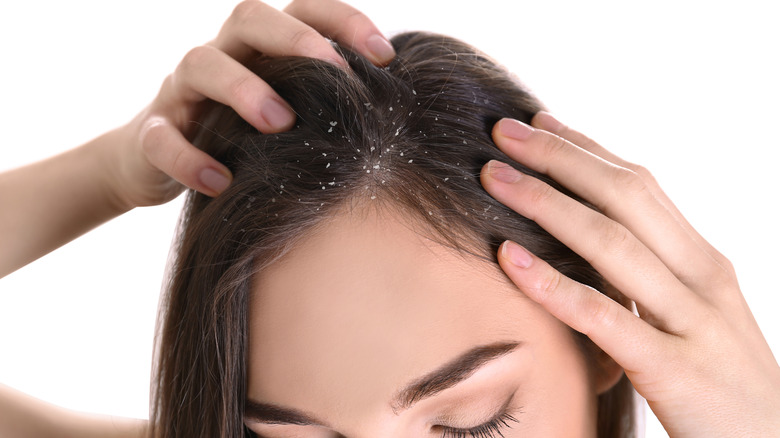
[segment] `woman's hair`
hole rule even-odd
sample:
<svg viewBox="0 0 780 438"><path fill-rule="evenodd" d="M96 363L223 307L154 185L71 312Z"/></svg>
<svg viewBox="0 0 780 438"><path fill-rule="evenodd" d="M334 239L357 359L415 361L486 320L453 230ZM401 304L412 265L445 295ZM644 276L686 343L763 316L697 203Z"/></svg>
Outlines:
<svg viewBox="0 0 780 438"><path fill-rule="evenodd" d="M232 169L235 178L229 188L215 199L190 191L182 217L168 288L162 302L151 416L153 437L254 437L242 422L247 380L248 308L252 276L287 252L306 232L355 202L391 207L424 226L429 238L474 256L475 263L495 263L497 247L507 238L518 242L571 278L604 292L605 282L589 264L534 223L493 199L479 184L481 166L492 159L513 163L491 140L491 129L500 118L509 117L528 122L543 105L504 69L474 48L448 37L424 33L406 33L391 39L398 56L386 67L376 67L359 55L340 48L351 67L348 71L315 59L297 57L259 58L250 67L277 91L297 113L297 125L287 133L261 134L227 107L215 104L206 111L193 142ZM598 437L633 437L633 391L626 377L598 399ZM584 336L573 332L587 360L595 367L597 347ZM516 167L567 193L555 182L516 163Z"/></svg>

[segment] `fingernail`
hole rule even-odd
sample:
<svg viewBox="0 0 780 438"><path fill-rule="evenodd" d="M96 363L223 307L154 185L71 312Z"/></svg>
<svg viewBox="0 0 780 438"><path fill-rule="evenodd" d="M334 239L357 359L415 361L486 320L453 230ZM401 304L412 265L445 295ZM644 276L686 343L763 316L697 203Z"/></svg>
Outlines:
<svg viewBox="0 0 780 438"><path fill-rule="evenodd" d="M205 168L200 173L199 178L202 184L216 193L220 193L226 189L230 184L230 178L222 173L212 168Z"/></svg>
<svg viewBox="0 0 780 438"><path fill-rule="evenodd" d="M545 111L540 111L535 117L536 124L541 128L549 132L554 133L559 131L565 126L553 116L549 113Z"/></svg>
<svg viewBox="0 0 780 438"><path fill-rule="evenodd" d="M519 245L511 241L508 240L504 242L502 249L502 257L510 261L514 265L521 268L528 268L531 264L533 259L529 252Z"/></svg>
<svg viewBox="0 0 780 438"><path fill-rule="evenodd" d="M499 130L502 135L518 140L526 140L534 131L535 129L526 124L517 120L511 119L504 119L500 121Z"/></svg>
<svg viewBox="0 0 780 438"><path fill-rule="evenodd" d="M488 173L492 178L505 183L513 183L517 181L521 178L522 174L518 171L509 165L496 160L492 160L488 162Z"/></svg>
<svg viewBox="0 0 780 438"><path fill-rule="evenodd" d="M266 100L263 104L261 110L261 114L264 120L272 127L276 129L283 129L291 127L295 121L295 116L291 109L285 105L272 98Z"/></svg>
<svg viewBox="0 0 780 438"><path fill-rule="evenodd" d="M384 62L389 61L395 57L396 53L393 47L389 41L380 35L375 34L366 39L366 46L375 59Z"/></svg>

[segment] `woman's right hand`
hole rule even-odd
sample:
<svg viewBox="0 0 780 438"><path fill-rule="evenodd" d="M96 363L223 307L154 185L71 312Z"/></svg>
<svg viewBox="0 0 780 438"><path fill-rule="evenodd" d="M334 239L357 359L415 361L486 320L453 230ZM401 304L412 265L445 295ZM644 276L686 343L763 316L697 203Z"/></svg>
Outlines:
<svg viewBox="0 0 780 438"><path fill-rule="evenodd" d="M162 204L176 197L186 186L210 196L216 196L230 184L232 174L225 166L191 144L187 139L188 130L192 128L200 104L209 99L231 106L244 119L263 133L279 132L291 128L295 121L295 114L270 86L242 64L259 53L274 56L305 56L323 59L348 69L346 62L334 49L326 37L359 52L378 65L388 63L395 55L391 45L366 16L350 6L337 0L295 0L281 12L257 0L244 0L234 10L215 39L188 52L174 72L166 78L156 98L128 124L116 130L113 144L109 148L109 185L120 208Z"/></svg>

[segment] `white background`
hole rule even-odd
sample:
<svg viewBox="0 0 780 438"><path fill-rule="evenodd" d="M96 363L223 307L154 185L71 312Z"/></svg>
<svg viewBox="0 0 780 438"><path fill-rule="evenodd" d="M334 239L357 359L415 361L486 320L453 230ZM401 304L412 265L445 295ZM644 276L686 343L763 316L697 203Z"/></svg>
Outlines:
<svg viewBox="0 0 780 438"><path fill-rule="evenodd" d="M734 262L746 297L775 354L780 353L780 328L777 248L780 244L777 170L780 87L778 15L769 2L679 2L483 1L468 2L404 0L384 1L352 1L389 35L404 30L430 30L453 35L477 46L516 72L562 120L580 129L620 155L649 167L694 226ZM140 417L147 416L149 375L157 298L180 203L181 198L163 207L136 209L0 281L0 382L73 409ZM3 2L0 8L0 171L40 159L75 146L128 120L153 98L164 77L173 70L186 51L213 38L234 6L233 1L198 0L70 1L40 0L33 2ZM659 425L649 419L648 437L666 436Z"/></svg>

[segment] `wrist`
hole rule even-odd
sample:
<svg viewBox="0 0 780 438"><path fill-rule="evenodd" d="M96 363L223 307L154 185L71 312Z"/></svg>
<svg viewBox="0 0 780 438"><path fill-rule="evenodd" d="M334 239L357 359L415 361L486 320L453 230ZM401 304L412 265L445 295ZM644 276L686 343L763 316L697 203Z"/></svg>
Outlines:
<svg viewBox="0 0 780 438"><path fill-rule="evenodd" d="M126 133L127 129L126 125L107 132L96 138L85 145L94 157L96 165L96 175L98 175L98 183L101 188L101 197L109 209L117 216L129 211L137 206L127 192L127 183L123 177L126 173L123 168L127 165L123 162L121 152L128 147L124 144L128 137Z"/></svg>

